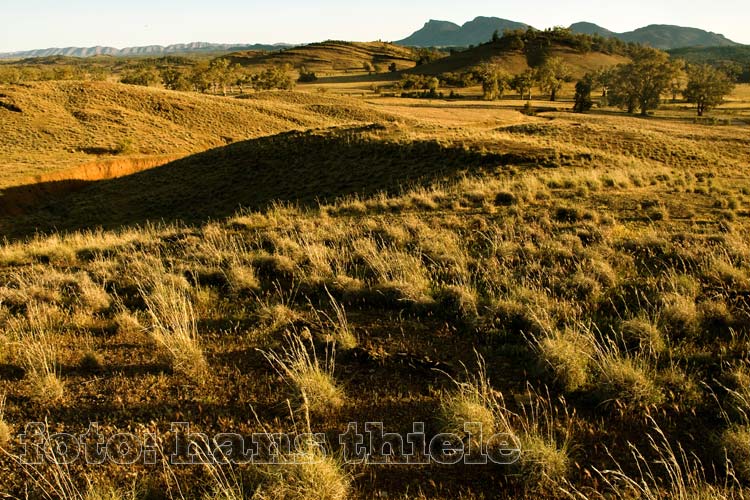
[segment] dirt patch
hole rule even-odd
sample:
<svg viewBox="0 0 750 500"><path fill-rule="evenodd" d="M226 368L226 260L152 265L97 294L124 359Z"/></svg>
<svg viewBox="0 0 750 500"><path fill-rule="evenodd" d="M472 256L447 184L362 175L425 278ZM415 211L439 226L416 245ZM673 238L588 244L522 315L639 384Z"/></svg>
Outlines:
<svg viewBox="0 0 750 500"><path fill-rule="evenodd" d="M93 182L121 177L163 165L182 157L182 155L160 155L154 156L105 160L83 164L70 169L35 176L28 179L20 185L5 189L0 192L0 215L21 215L31 208L54 198L82 188Z"/></svg>

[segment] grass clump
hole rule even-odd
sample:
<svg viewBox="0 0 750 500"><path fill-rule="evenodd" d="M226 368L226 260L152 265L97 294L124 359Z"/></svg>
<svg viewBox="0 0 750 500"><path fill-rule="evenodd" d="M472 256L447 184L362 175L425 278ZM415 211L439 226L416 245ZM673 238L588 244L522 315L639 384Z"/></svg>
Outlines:
<svg viewBox="0 0 750 500"><path fill-rule="evenodd" d="M341 466L334 458L321 451L319 446L312 443L306 449L296 453L293 462L265 470L263 474L264 480L253 496L252 500L344 500L350 498L350 479Z"/></svg>
<svg viewBox="0 0 750 500"><path fill-rule="evenodd" d="M727 458L734 467L734 472L737 478L744 483L750 482L750 425L733 425L722 433L720 441L722 449L725 450Z"/></svg>
<svg viewBox="0 0 750 500"><path fill-rule="evenodd" d="M140 290L147 308L147 312L150 320L150 334L155 343L165 350L168 361L174 371L186 376L194 381L200 382L206 376L208 367L198 337L196 319L191 298L175 280L167 279L162 279L158 277L140 285Z"/></svg>
<svg viewBox="0 0 750 500"><path fill-rule="evenodd" d="M56 321L53 309L35 304L30 304L27 313L29 319L19 319L11 325L17 344L17 351L20 357L21 364L25 370L32 399L41 404L50 404L61 400L64 395L64 386L59 376L58 354L59 348L53 333L53 329Z"/></svg>
<svg viewBox="0 0 750 500"><path fill-rule="evenodd" d="M509 423L503 420L503 414L499 410L503 407L501 395L493 390L486 372L486 364L481 355L477 355L478 361L478 371L473 375L465 368L466 380L462 382L453 380L456 386L455 390L447 394L441 399L439 421L442 432L453 434L459 436L466 436L466 424L478 424L481 428L481 438L488 438L498 432L506 432L510 430Z"/></svg>
<svg viewBox="0 0 750 500"><path fill-rule="evenodd" d="M621 323L620 330L623 340L630 349L637 349L644 353L652 355L657 355L665 351L667 345L664 337L656 325L645 316L638 317L626 320Z"/></svg>
<svg viewBox="0 0 750 500"><path fill-rule="evenodd" d="M643 409L660 404L664 401L664 395L655 381L655 370L644 356L631 356L623 354L621 350L614 342L605 340L599 343L595 354L596 378L596 388L605 402L611 402L631 410Z"/></svg>
<svg viewBox="0 0 750 500"><path fill-rule="evenodd" d="M300 334L287 332L285 339L285 345L280 352L268 351L260 351L281 377L294 389L297 402L302 408L313 413L323 414L338 410L344 405L344 393L336 384L333 374L335 366L334 358L335 352L335 347L331 346L323 360L318 359L309 331L305 330ZM302 334L309 338L309 346L305 345Z"/></svg>
<svg viewBox="0 0 750 500"><path fill-rule="evenodd" d="M555 329L547 332L540 336L530 336L529 340L532 347L537 353L543 364L551 370L556 382L568 392L572 392L582 388L588 384L590 377L590 364L593 347L590 337L569 328L562 330Z"/></svg>

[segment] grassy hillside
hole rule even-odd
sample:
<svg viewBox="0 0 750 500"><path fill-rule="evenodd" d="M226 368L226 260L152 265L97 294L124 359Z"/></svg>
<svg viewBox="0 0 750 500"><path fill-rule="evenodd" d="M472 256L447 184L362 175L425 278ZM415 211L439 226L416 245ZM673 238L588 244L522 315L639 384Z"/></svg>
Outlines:
<svg viewBox="0 0 750 500"><path fill-rule="evenodd" d="M445 73L460 72L476 66L483 62L493 62L509 73L514 74L521 73L530 67L526 56L522 50L509 49L503 44L499 42L483 44L477 47L456 53L428 64L418 66L411 71L418 74L437 75ZM581 53L580 51L567 47L558 45L550 47L549 56L554 57L559 57L568 64L574 77L579 77L588 72L626 62L627 58L621 55L609 54L598 52Z"/></svg>
<svg viewBox="0 0 750 500"><path fill-rule="evenodd" d="M395 63L398 69L404 69L412 67L416 64L417 56L416 51L410 48L382 42L371 42L367 43L357 42L327 41L292 48L272 53L263 54L238 52L225 56L233 62L246 66L261 68L272 65L282 65L287 64L295 68L305 67L310 71L325 73L348 72L361 72L365 63L369 63L383 71L387 71L390 64Z"/></svg>
<svg viewBox="0 0 750 500"><path fill-rule="evenodd" d="M353 102L344 102L333 97L289 92L267 93L247 99L231 99L101 82L51 82L12 86L0 86L0 114L4 130L0 137L0 187L23 183L29 177L104 159L164 155L185 155L229 143L291 130L376 121L383 118L382 114Z"/></svg>
<svg viewBox="0 0 750 500"><path fill-rule="evenodd" d="M380 125L288 133L231 144L158 168L112 181L97 182L13 220L12 231L32 222L74 230L102 223L111 229L34 236L0 245L0 432L0 490L15 498L45 490L49 498L60 496L54 484L30 486L28 474L51 478L55 467L18 465L22 445L11 437L44 415L52 432L83 433L94 420L105 438L124 431L153 436L165 458L172 452L171 422L190 422L192 432L240 434L313 431L325 434L331 449L324 460L317 448L303 447L294 464L189 466L158 464L87 466L81 463L55 472L78 491L120 488L105 498L135 498L452 499L640 498L741 499L750 480L748 468L750 329L750 151L746 124L692 123L663 113L644 119L604 111L586 115L547 111L534 118L489 106L481 123L402 121L377 120ZM351 422L382 422L386 432L408 433L421 421L428 437L451 431L467 445L494 447L487 434L502 433L522 450L514 465L404 465L342 464L339 437ZM295 94L274 94L278 107L304 104L319 117L339 110ZM469 421L482 423L484 435L468 436L463 426ZM154 223L140 228L119 225L147 220ZM252 208L231 214L237 202Z"/></svg>

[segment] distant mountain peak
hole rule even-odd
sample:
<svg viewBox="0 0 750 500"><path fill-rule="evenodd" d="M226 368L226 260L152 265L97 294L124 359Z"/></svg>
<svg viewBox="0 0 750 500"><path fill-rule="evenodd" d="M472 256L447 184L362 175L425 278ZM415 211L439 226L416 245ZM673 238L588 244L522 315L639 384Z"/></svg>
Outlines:
<svg viewBox="0 0 750 500"><path fill-rule="evenodd" d="M401 45L424 47L457 46L475 45L489 41L495 31L502 32L507 29L522 29L529 26L525 24L495 17L478 16L474 19L465 23L461 26L448 21L431 20L426 23L423 28L404 39L394 42Z"/></svg>

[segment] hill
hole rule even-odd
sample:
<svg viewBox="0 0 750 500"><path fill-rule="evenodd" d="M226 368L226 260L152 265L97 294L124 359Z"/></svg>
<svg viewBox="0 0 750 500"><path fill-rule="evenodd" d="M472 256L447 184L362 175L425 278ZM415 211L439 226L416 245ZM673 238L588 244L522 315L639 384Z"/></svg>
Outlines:
<svg viewBox="0 0 750 500"><path fill-rule="evenodd" d="M616 37L618 34L607 29L593 23L587 22L579 22L571 25L569 29L575 33L579 33L589 35L597 35L602 36L607 38L612 37Z"/></svg>
<svg viewBox="0 0 750 500"><path fill-rule="evenodd" d="M683 59L690 63L709 64L719 66L726 70L742 82L750 82L750 46L744 45L738 46L716 47L691 47L679 49L675 49L668 51L671 56Z"/></svg>
<svg viewBox="0 0 750 500"><path fill-rule="evenodd" d="M0 187L17 184L25 178L90 162L134 156L185 155L233 142L287 131L354 123L367 123L384 119L384 115L352 102L324 96L290 92L270 92L259 95L246 95L247 99L233 99L103 82L43 82L34 84L0 86L0 121L3 125L3 132L0 136Z"/></svg>
<svg viewBox="0 0 750 500"><path fill-rule="evenodd" d="M496 30L501 34L506 30L524 29L528 26L526 24L494 17L478 17L461 26L447 21L430 20L419 30L408 37L393 43L406 46L427 47L442 47L475 45L489 41Z"/></svg>
<svg viewBox="0 0 750 500"><path fill-rule="evenodd" d="M456 52L445 58L439 59L431 63L416 67L411 72L428 75L437 75L447 73L461 72L477 66L484 62L492 62L507 72L513 74L518 74L530 68L529 55L523 50L509 45L507 39L502 39L496 42L486 43L464 51ZM596 51L583 52L579 49L561 42L552 42L546 50L548 56L562 58L571 69L573 77L578 78L591 71L619 64L628 61L627 57L619 54Z"/></svg>
<svg viewBox="0 0 750 500"><path fill-rule="evenodd" d="M118 57L149 56L156 56L174 54L188 54L212 52L224 52L242 50L259 50L268 51L277 50L290 46L286 44L220 44L201 42L191 42L193 43L175 44L166 46L156 45L133 47L129 47L121 49L101 46L87 47L50 48L4 53L0 53L0 59L20 59L55 56L88 57L107 55Z"/></svg>
<svg viewBox="0 0 750 500"><path fill-rule="evenodd" d="M294 68L306 67L309 71L322 72L333 72L362 71L365 63L369 63L381 71L385 71L394 62L399 69L405 69L415 66L418 55L415 50L397 45L381 42L360 42L327 41L295 47L272 53L242 52L235 52L224 57L243 66L251 66L264 67L274 65L288 65Z"/></svg>
<svg viewBox="0 0 750 500"><path fill-rule="evenodd" d="M722 35L695 28L666 25L651 25L628 32L620 33L613 32L592 23L580 22L569 26L573 32L592 35L596 34L601 36L617 38L623 41L648 45L662 50L698 46L712 47L717 46L734 46L741 45L728 39Z"/></svg>

